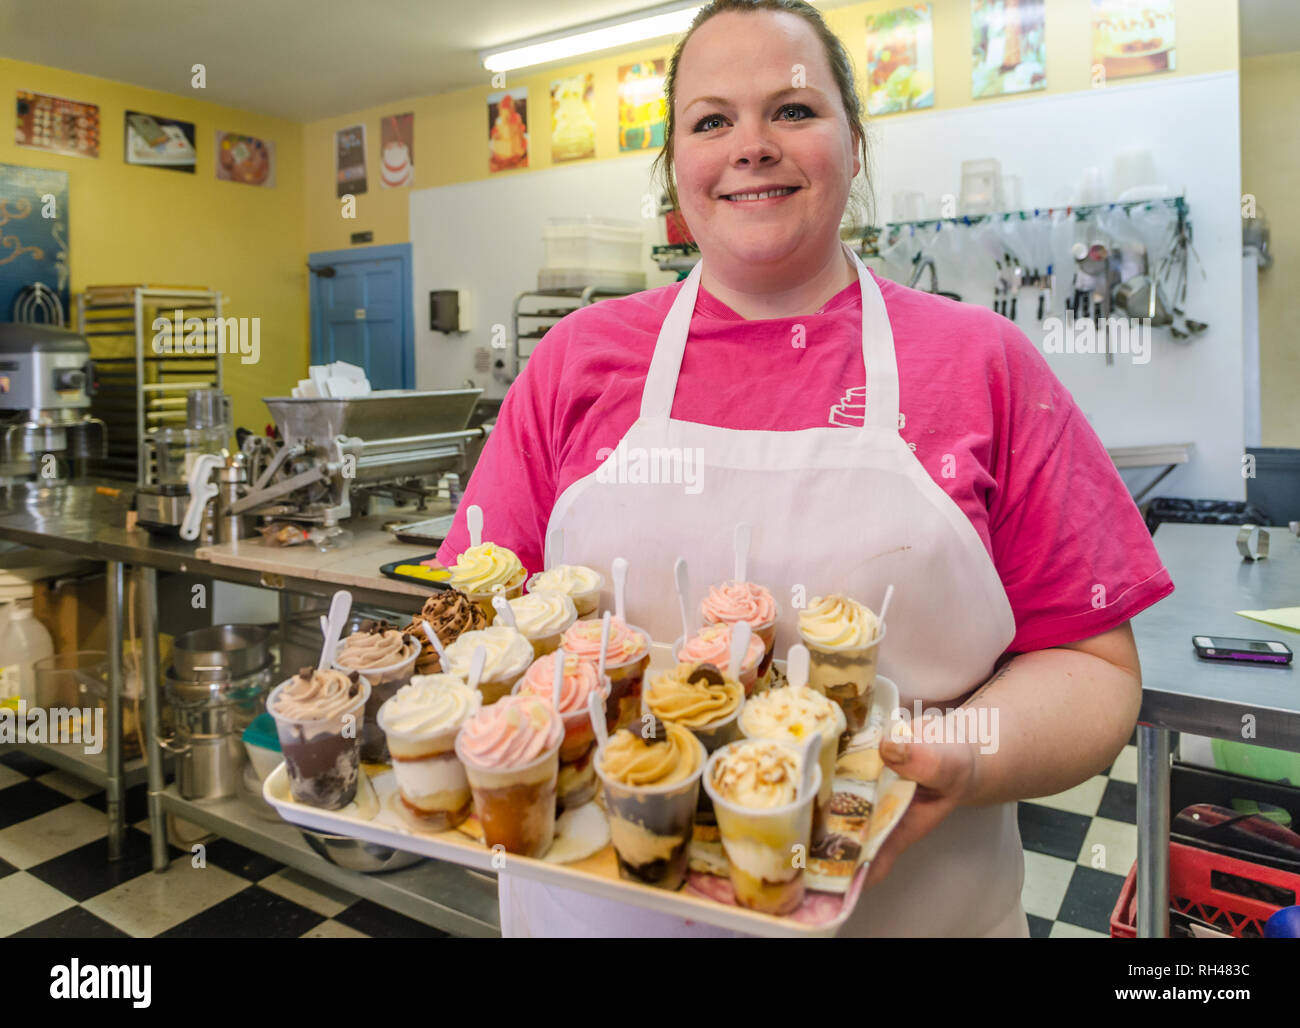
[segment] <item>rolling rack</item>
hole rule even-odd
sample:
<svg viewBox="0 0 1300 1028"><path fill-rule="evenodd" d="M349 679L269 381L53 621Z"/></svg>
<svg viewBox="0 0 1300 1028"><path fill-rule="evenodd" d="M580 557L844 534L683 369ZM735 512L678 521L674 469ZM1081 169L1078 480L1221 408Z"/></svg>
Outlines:
<svg viewBox="0 0 1300 1028"><path fill-rule="evenodd" d="M106 477L145 484L152 480L153 471L146 463L144 440L149 431L168 426L184 427L186 416L186 398L191 389L222 388L222 362L213 338L214 327L208 318L222 318L222 299L218 290L139 285L91 286L76 297L78 332L89 340L99 385L92 401L92 413L106 424L108 455L99 472ZM154 318L165 317L171 322L178 314L182 320L195 316L204 319L205 354L153 353Z"/></svg>
<svg viewBox="0 0 1300 1028"><path fill-rule="evenodd" d="M573 311L605 298L628 295L642 290L644 286L624 288L588 285L565 288L541 289L522 292L516 296L512 311L513 343L513 366L510 371L510 382L519 376L524 361L531 355L532 345L525 351L524 347L529 342L535 345L555 323ZM524 308L529 299L541 301L542 305L530 310Z"/></svg>

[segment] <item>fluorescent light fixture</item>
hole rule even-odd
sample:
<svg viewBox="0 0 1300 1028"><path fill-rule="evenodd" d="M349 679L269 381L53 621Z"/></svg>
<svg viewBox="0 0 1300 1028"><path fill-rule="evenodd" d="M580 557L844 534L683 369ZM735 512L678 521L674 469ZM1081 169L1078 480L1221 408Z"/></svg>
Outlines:
<svg viewBox="0 0 1300 1028"><path fill-rule="evenodd" d="M533 38L503 47L482 51L479 56L485 69L495 73L554 62L599 51L626 46L644 41L684 33L703 4L696 2L670 4L625 16L587 24L576 28Z"/></svg>

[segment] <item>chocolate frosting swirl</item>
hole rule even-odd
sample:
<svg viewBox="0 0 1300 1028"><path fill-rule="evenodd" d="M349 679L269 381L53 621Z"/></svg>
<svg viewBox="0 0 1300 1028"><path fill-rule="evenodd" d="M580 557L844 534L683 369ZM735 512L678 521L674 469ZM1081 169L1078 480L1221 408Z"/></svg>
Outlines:
<svg viewBox="0 0 1300 1028"><path fill-rule="evenodd" d="M479 630L487 627L487 620L481 608L464 593L455 589L446 589L435 593L426 600L420 613L414 615L411 622L403 631L411 634L422 648L415 664L416 673L423 675L438 673L443 671L436 651L429 642L422 627L422 623L428 622L444 646L448 646L466 631Z"/></svg>

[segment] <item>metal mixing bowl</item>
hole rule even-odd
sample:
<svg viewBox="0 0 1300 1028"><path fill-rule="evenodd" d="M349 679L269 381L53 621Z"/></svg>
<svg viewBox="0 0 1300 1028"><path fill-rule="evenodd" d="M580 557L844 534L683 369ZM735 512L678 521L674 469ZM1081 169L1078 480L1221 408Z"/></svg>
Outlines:
<svg viewBox="0 0 1300 1028"><path fill-rule="evenodd" d="M398 870L411 866L425 859L421 855L400 850L347 836L321 833L300 828L301 834L314 851L327 860L343 868L364 873L379 873Z"/></svg>

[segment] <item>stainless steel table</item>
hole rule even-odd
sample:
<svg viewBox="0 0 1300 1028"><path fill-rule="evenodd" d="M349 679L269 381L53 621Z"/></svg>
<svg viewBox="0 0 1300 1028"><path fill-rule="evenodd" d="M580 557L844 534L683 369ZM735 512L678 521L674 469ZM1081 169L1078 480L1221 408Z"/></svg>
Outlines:
<svg viewBox="0 0 1300 1028"><path fill-rule="evenodd" d="M123 800L126 783L147 772L153 871L164 872L168 865L165 818L169 812L363 897L440 928L460 934L489 935L499 933L494 882L469 869L433 862L374 877L340 869L314 853L288 825L263 823L238 801L200 802L186 800L164 782L163 753L157 743L160 725L157 572L188 574L288 592L328 596L341 587L351 591L357 603L402 610L416 610L428 592L417 585L386 579L377 572L381 563L421 554L421 548L397 544L375 518L348 521L353 537L350 547L321 554L307 547L278 551L249 540L237 544L203 547L124 528L131 490L112 496L95 491L97 485L121 490L121 483L91 480L52 488L32 484L0 488L0 540L105 562L107 574L108 653L110 673L105 755L101 763L86 760L66 746L25 746L37 756L106 788L109 859L119 859L124 833ZM141 599L142 676L146 723L147 766L123 767L121 748L124 600L126 566L134 567Z"/></svg>
<svg viewBox="0 0 1300 1028"><path fill-rule="evenodd" d="M1300 670L1291 666L1249 666L1200 660L1193 651L1191 636L1202 635L1280 639L1296 650L1300 636L1237 616L1234 612L1300 605L1300 540L1285 528L1270 528L1270 556L1259 562L1244 561L1236 547L1237 526L1165 524L1158 527L1153 540L1175 584L1175 593L1132 620L1142 663L1143 696L1138 729L1138 934L1142 937L1168 937L1170 731L1179 731L1300 752ZM1242 734L1248 724L1253 737Z"/></svg>

